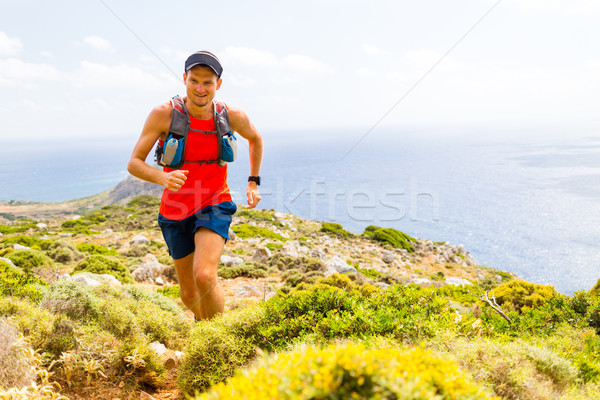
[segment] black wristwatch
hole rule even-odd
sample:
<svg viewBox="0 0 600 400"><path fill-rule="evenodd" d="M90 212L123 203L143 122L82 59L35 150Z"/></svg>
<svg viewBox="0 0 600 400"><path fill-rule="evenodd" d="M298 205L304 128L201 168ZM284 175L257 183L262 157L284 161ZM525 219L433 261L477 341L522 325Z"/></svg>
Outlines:
<svg viewBox="0 0 600 400"><path fill-rule="evenodd" d="M249 176L248 181L249 182L256 182L256 183L259 187L261 182L260 176Z"/></svg>

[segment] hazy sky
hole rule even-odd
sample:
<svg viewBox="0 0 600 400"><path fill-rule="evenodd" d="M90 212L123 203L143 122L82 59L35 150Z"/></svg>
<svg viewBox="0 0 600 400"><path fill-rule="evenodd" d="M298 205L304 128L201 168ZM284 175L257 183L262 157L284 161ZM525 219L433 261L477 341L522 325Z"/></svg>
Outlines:
<svg viewBox="0 0 600 400"><path fill-rule="evenodd" d="M252 1L119 1L113 0L63 1L0 0L0 138L71 137L77 140L119 135L137 137L150 108L177 94L185 94L181 78L184 59L194 51L204 49L217 53L224 65L223 85L217 97L247 111L259 129L273 132L334 126L367 129L379 121L396 102L401 101L381 122L380 128L409 124L511 124L564 123L582 127L600 122L600 0L501 0L490 0L356 1L352 0Z"/></svg>

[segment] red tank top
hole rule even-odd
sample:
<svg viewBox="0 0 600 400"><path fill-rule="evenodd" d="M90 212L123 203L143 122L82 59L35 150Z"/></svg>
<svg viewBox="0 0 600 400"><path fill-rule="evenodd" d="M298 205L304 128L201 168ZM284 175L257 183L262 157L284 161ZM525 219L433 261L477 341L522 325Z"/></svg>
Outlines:
<svg viewBox="0 0 600 400"><path fill-rule="evenodd" d="M168 219L181 220L186 218L208 206L232 200L227 183L227 165L222 167L215 163L195 163L186 162L180 169L189 171L185 184L176 192L165 189L161 199L160 214ZM213 160L217 158L218 151L217 133L206 133L200 131L215 131L214 119L204 120L197 119L190 116L191 123L184 154L184 160ZM169 172L174 170L164 166L164 171Z"/></svg>

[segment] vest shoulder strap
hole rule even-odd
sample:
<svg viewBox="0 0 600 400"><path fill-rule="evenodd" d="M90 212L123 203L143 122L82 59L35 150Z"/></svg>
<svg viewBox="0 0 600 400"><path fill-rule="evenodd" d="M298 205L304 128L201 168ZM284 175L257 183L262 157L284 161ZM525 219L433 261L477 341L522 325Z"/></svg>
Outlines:
<svg viewBox="0 0 600 400"><path fill-rule="evenodd" d="M184 103L182 97L176 96L171 99L172 108L172 112L171 121L169 132L170 133L177 135L180 137L186 137L189 131L191 123Z"/></svg>
<svg viewBox="0 0 600 400"><path fill-rule="evenodd" d="M215 127L217 131L220 136L232 135L227 107L223 102L215 102L214 105L215 115L214 119Z"/></svg>

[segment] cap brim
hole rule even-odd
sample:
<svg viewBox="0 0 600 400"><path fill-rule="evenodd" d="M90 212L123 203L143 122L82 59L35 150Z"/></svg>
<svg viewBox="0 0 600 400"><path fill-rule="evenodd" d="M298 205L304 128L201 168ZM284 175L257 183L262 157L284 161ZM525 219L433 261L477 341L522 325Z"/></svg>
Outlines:
<svg viewBox="0 0 600 400"><path fill-rule="evenodd" d="M186 70L186 72L195 67L196 66L200 65L205 66L210 68L214 71L216 75L220 77L220 76L217 70L212 66L208 64L200 62L196 63L194 63L188 66Z"/></svg>

